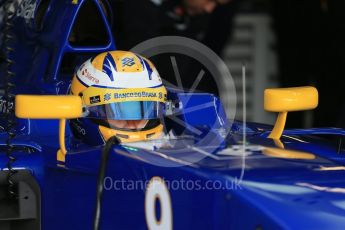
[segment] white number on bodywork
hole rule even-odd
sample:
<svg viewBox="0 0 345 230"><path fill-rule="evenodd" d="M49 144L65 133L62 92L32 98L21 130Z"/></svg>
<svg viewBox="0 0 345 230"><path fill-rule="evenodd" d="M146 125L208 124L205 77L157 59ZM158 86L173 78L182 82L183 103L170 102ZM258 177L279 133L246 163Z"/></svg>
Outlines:
<svg viewBox="0 0 345 230"><path fill-rule="evenodd" d="M148 184L145 195L145 210L146 222L149 230L171 230L173 225L172 211L172 207L171 202L169 191L163 179L159 177L153 177ZM158 202L160 209L160 219L157 218L156 207L156 202Z"/></svg>

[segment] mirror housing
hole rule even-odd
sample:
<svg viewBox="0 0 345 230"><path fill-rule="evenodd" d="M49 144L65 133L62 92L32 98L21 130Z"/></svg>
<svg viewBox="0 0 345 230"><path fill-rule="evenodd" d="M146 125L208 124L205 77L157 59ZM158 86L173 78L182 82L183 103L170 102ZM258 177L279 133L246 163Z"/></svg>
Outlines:
<svg viewBox="0 0 345 230"><path fill-rule="evenodd" d="M279 112L278 118L272 131L268 138L275 139L280 139L284 129L288 112L297 111L309 110L314 109L318 106L318 90L314 87L307 86L305 87L283 88L271 89L266 89L264 93L264 107L266 111L273 112Z"/></svg>
<svg viewBox="0 0 345 230"><path fill-rule="evenodd" d="M24 95L17 95L15 99L15 113L18 118L41 119L69 119L78 118L82 116L82 99L78 96L46 96Z"/></svg>
<svg viewBox="0 0 345 230"><path fill-rule="evenodd" d="M59 140L60 148L57 153L57 160L65 163L65 158L67 151L65 145L65 131L66 119L78 118L82 116L82 99L78 96L74 96L70 95L66 96L47 96L25 95L17 95L15 99L15 113L18 118L35 119L59 119Z"/></svg>
<svg viewBox="0 0 345 230"><path fill-rule="evenodd" d="M287 112L308 110L317 108L318 102L318 92L316 88L307 86L307 87L284 88L270 89L266 89L264 93L264 107L266 111L273 112Z"/></svg>

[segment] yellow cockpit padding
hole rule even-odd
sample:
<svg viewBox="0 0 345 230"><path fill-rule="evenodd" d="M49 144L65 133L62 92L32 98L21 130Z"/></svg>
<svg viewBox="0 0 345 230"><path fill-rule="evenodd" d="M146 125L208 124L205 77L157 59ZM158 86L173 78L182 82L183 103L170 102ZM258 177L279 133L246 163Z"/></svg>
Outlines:
<svg viewBox="0 0 345 230"><path fill-rule="evenodd" d="M118 137L121 141L123 143L133 142L149 140L156 139L160 137L162 135L163 131L163 125L161 124L156 127L152 129L144 131L140 131L134 132L128 131L116 130L102 126L98 126L101 133L105 140L106 142L110 137L114 136Z"/></svg>

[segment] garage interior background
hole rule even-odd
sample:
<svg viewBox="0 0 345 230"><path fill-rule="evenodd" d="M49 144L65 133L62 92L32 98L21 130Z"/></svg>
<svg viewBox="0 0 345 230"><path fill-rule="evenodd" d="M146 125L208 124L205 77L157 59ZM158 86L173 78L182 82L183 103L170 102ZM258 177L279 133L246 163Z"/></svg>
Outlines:
<svg viewBox="0 0 345 230"><path fill-rule="evenodd" d="M290 113L287 127L303 128L315 126L320 127L332 126L345 127L345 98L343 94L345 86L345 0L292 0L288 1L266 0L231 0L230 6L235 16L227 21L220 21L220 25L231 24L231 36L222 52L223 58L230 70L235 81L237 92L237 118L242 120L242 88L241 69L242 63L245 63L247 71L247 120L272 124L275 118L274 114L266 113L263 109L263 89L271 87L287 87L309 85L313 85L318 88L320 96L319 107L314 111L299 113ZM90 17L87 10L79 15L70 39L71 44L78 38L77 32L89 31L101 38L103 32L101 26L90 27L91 20L96 25L97 20ZM75 68L70 56L66 55L60 69L60 74L64 74L69 77ZM233 92L218 92L230 100ZM110 0L111 3L123 3L123 0ZM115 19L121 13L114 11ZM41 3L48 4L50 0L43 0ZM4 13L0 7L0 17ZM125 22L133 23L132 19ZM106 42L101 39L96 42Z"/></svg>
<svg viewBox="0 0 345 230"><path fill-rule="evenodd" d="M248 110L248 120L267 123L273 123L274 119L273 115L262 110L262 93L265 88L279 86L283 87L313 85L318 88L320 96L319 106L316 110L300 113L289 113L288 127L305 128L314 126L321 127L332 126L345 127L344 99L345 75L345 0L318 0L262 1L252 1L248 0L239 2L238 10L235 17L233 37L225 50L224 57L236 80L237 89L241 91L240 70L241 63L245 60L248 69L247 73L248 82L247 86L248 98L247 106ZM241 104L239 104L237 112L241 110ZM237 117L241 119L241 112L239 112Z"/></svg>
<svg viewBox="0 0 345 230"><path fill-rule="evenodd" d="M246 63L247 71L247 121L274 123L275 114L266 113L263 109L263 89L271 87L288 87L310 85L318 87L320 96L319 107L314 111L290 113L287 125L289 128L326 127L345 127L345 100L342 94L345 84L345 41L344 35L345 27L345 0L293 0L287 1L265 0L232 0L227 9L232 16L218 16L213 22L210 34L219 32L204 43L220 54L228 66L234 79L237 91L237 119L242 120L242 92L241 69L242 63ZM175 78L167 75L174 71L164 71L160 66L170 63L170 59L153 60L162 76L171 79ZM221 43L222 32L231 34L225 47L221 53L217 43ZM185 79L197 76L198 72L189 71L185 74L181 69L181 79ZM199 89L214 93L214 84L207 82ZM218 92L225 95L228 100L233 100L232 91ZM119 38L123 35L120 28Z"/></svg>

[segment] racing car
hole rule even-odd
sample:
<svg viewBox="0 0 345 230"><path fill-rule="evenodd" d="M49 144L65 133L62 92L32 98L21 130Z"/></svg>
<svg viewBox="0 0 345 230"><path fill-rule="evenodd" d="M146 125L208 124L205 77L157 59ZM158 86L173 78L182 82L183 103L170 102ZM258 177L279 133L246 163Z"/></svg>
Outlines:
<svg viewBox="0 0 345 230"><path fill-rule="evenodd" d="M288 112L314 109L318 103L318 93L314 87L304 87L277 89L267 89L264 93L266 111L279 113L274 126L228 119L221 100L212 94L185 91L167 87L161 99L157 92L158 101L164 99L165 111L160 122L164 125L164 134L157 138L131 142L119 142L119 137L103 139L103 143L96 140L82 141L79 137L88 131L75 120L94 118L87 115L85 102L79 93L73 94L70 86L72 79L71 66L103 52L102 60L107 58L107 53L116 49L107 20L106 5L95 0L39 2L24 0L17 7L22 10L6 17L5 44L7 52L5 63L2 68L1 82L4 89L1 101L1 118L0 148L5 154L0 154L0 229L214 229L342 229L345 223L344 183L342 177L344 166L342 139L345 131L337 128L293 129L284 130ZM102 47L82 47L75 43L77 35L73 33L73 27L77 20L76 16L85 6L99 13L109 39ZM107 90L104 94L87 96L88 103L94 105L106 100ZM135 57L148 73L152 63L143 58ZM53 13L50 9L58 10L59 15ZM84 65L77 70L82 74ZM123 63L132 63L127 58Z"/></svg>

